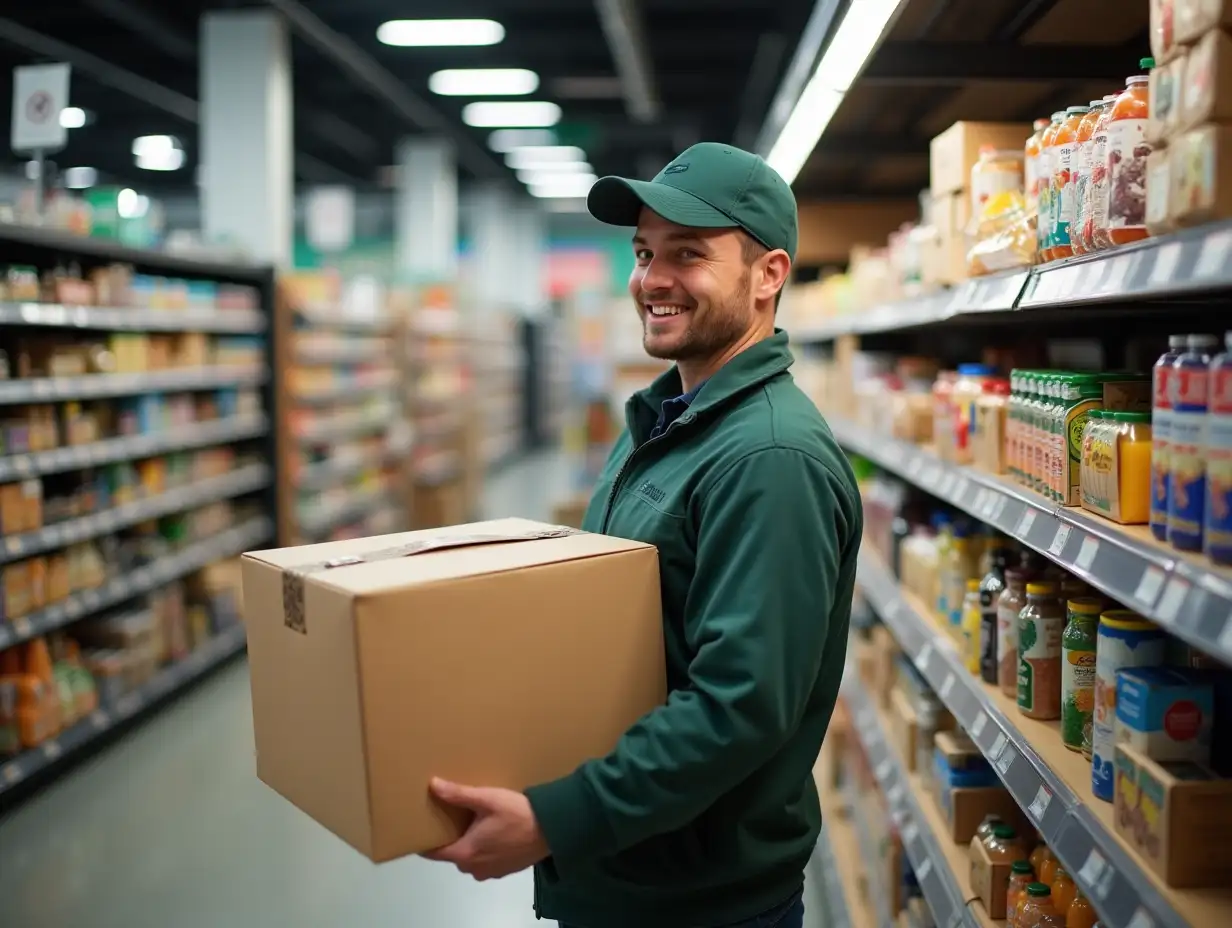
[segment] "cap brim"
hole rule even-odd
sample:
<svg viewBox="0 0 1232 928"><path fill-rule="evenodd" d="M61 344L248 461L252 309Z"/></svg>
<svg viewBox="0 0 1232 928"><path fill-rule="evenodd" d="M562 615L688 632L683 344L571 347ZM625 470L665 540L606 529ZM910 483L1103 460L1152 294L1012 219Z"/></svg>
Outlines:
<svg viewBox="0 0 1232 928"><path fill-rule="evenodd" d="M642 207L646 207L670 222L684 226L700 228L733 228L739 226L729 216L692 194L666 184L635 180L613 176L601 177L591 188L587 198L588 211L597 219L607 224L632 227L637 226Z"/></svg>

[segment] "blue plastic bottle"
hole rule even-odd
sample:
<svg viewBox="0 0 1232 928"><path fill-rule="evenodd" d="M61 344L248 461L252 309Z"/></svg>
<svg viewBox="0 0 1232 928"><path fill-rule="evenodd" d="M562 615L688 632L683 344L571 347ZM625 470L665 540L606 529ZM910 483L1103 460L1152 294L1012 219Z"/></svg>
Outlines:
<svg viewBox="0 0 1232 928"><path fill-rule="evenodd" d="M1171 335L1168 339L1168 350L1157 360L1152 371L1153 393L1151 475L1150 528L1155 537L1163 542L1167 537L1168 495L1170 484L1170 468L1169 459L1172 421L1171 396L1174 362L1183 353L1186 343L1186 335Z"/></svg>
<svg viewBox="0 0 1232 928"><path fill-rule="evenodd" d="M1215 564L1232 565L1232 332L1225 334L1225 351L1211 360L1206 438L1207 476L1205 518L1205 551Z"/></svg>
<svg viewBox="0 0 1232 928"><path fill-rule="evenodd" d="M1170 487L1168 495L1168 541L1178 550L1201 551L1203 546L1203 528L1206 491L1205 438L1211 349L1217 345L1217 338L1209 335L1192 335L1187 337L1186 350L1173 362L1172 403L1169 461Z"/></svg>

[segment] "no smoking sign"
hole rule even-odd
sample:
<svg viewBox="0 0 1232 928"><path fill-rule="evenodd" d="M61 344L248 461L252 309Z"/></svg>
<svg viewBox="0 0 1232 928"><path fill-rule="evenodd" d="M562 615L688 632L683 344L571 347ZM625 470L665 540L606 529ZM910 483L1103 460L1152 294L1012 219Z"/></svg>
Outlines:
<svg viewBox="0 0 1232 928"><path fill-rule="evenodd" d="M67 132L60 122L60 113L68 104L70 66L66 64L52 64L19 67L14 70L14 92L12 112L11 147L15 152L55 151L65 147Z"/></svg>

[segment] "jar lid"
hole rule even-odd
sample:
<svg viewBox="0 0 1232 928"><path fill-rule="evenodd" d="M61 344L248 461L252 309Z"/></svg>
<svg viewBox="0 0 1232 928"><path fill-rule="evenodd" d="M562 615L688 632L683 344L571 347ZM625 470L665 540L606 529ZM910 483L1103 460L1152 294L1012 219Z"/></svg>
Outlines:
<svg viewBox="0 0 1232 928"><path fill-rule="evenodd" d="M1026 591L1028 595L1040 596L1053 595L1057 592L1056 584L1052 582L1029 582L1026 587Z"/></svg>
<svg viewBox="0 0 1232 928"><path fill-rule="evenodd" d="M1058 111L1051 114L1051 123L1059 123L1064 120L1065 116L1066 115L1064 111Z"/></svg>
<svg viewBox="0 0 1232 928"><path fill-rule="evenodd" d="M1017 837L1017 832L1012 826L1004 824L996 824L992 830L992 834L996 837L1004 839L1012 839Z"/></svg>
<svg viewBox="0 0 1232 928"><path fill-rule="evenodd" d="M1099 616L1103 610L1104 602L1101 598L1093 597L1080 597L1068 600L1067 605L1067 610L1072 613L1083 615L1088 615Z"/></svg>
<svg viewBox="0 0 1232 928"><path fill-rule="evenodd" d="M1010 872L1020 874L1029 873L1033 873L1033 867L1029 860L1017 860L1012 863Z"/></svg>
<svg viewBox="0 0 1232 928"><path fill-rule="evenodd" d="M1066 112L1069 116L1081 114L1085 114L1089 111L1089 107L1084 105L1075 105L1073 106L1067 107Z"/></svg>
<svg viewBox="0 0 1232 928"><path fill-rule="evenodd" d="M1149 631L1157 629L1156 625L1131 610L1123 609L1105 610L1101 615L1100 624L1114 629L1128 631Z"/></svg>
<svg viewBox="0 0 1232 928"><path fill-rule="evenodd" d="M989 394L1004 395L1008 395L1011 391L1011 381L1001 378L986 380L982 387L982 392Z"/></svg>
<svg viewBox="0 0 1232 928"><path fill-rule="evenodd" d="M1129 423L1150 423L1151 419L1151 413L1146 411L1120 411L1112 413L1112 418L1117 421Z"/></svg>
<svg viewBox="0 0 1232 928"><path fill-rule="evenodd" d="M966 588L968 592L979 592L980 580L977 578L969 578L966 583Z"/></svg>
<svg viewBox="0 0 1232 928"><path fill-rule="evenodd" d="M1047 884L1035 882L1028 885L1026 890L1028 895L1039 898L1048 897L1051 895L1051 889Z"/></svg>
<svg viewBox="0 0 1232 928"><path fill-rule="evenodd" d="M1087 414L1089 420L1104 420L1107 416L1107 411L1102 409L1090 409Z"/></svg>

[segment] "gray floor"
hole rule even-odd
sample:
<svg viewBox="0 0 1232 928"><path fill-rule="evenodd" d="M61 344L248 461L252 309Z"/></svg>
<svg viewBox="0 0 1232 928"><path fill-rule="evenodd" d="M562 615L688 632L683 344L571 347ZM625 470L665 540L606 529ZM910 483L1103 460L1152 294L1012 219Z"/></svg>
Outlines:
<svg viewBox="0 0 1232 928"><path fill-rule="evenodd" d="M386 928L529 928L537 924L532 911L530 874L478 885L449 867L414 858L373 866L259 783L254 773L247 669L238 661L90 761L56 782L0 822L0 924L19 928ZM491 480L483 514L547 518L552 503L569 484L568 466L554 455L512 464Z"/></svg>

